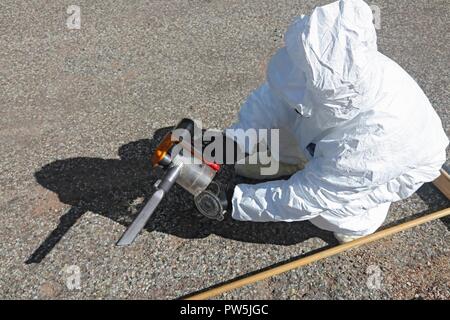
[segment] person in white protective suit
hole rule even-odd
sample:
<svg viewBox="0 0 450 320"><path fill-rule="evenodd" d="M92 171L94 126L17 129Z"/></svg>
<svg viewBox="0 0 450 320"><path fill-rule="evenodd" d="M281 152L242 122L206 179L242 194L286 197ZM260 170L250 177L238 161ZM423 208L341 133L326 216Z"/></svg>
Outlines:
<svg viewBox="0 0 450 320"><path fill-rule="evenodd" d="M439 171L446 159L448 140L438 116L418 84L396 63L377 51L376 36L371 9L363 0L342 0L315 9L310 16L299 17L292 24L285 35L285 46L277 51L268 65L267 82L251 94L241 108L238 121L230 129L280 129L280 150L279 155L280 171L278 176L292 174L288 180L277 180L256 184L239 184L235 187L232 199L232 217L237 220L263 222L282 221L287 222L309 220L319 228L334 232L337 239L343 243L374 232L383 224L391 203L411 196L422 184L432 181L439 176ZM255 178L261 178L251 165L236 165L237 174ZM247 146L241 145L249 154L254 148L251 141Z"/></svg>

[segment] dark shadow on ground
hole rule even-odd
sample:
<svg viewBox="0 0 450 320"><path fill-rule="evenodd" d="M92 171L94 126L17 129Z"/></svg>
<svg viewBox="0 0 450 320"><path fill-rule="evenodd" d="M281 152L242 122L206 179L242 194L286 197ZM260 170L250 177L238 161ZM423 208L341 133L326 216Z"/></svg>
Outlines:
<svg viewBox="0 0 450 320"><path fill-rule="evenodd" d="M46 165L34 174L38 183L57 194L61 202L73 206L61 218L58 226L43 242L28 259L25 263L39 263L62 238L65 234L85 212L90 211L109 218L125 226L129 225L154 191L154 184L157 178L152 172L150 157L155 147L170 128L164 128L156 131L152 140L145 139L129 143L120 147L118 153L120 159L106 159L81 157L55 161ZM302 242L313 237L319 237L329 244L336 244L335 240L331 233L318 229L309 222L287 223L256 223L235 221L228 216L221 222L208 219L197 212L193 203L192 196L176 184L157 209L147 224L145 229L150 232L154 230L187 239L202 238L212 234L227 238L246 242L290 245ZM219 177L219 181L225 182L232 177L233 166L224 166ZM121 235L117 234L118 240Z"/></svg>
<svg viewBox="0 0 450 320"><path fill-rule="evenodd" d="M444 209L450 207L450 201L431 183L427 183L417 190L417 194L427 206L427 209L420 211L389 223L383 225L381 229L385 229L394 226L413 220ZM440 219L450 231L450 220L448 216L444 218Z"/></svg>
<svg viewBox="0 0 450 320"><path fill-rule="evenodd" d="M450 207L450 201L431 183L427 183L422 186L417 192L418 196L428 205L428 209L426 213L430 213L434 212ZM440 219L444 224L450 232L450 216Z"/></svg>

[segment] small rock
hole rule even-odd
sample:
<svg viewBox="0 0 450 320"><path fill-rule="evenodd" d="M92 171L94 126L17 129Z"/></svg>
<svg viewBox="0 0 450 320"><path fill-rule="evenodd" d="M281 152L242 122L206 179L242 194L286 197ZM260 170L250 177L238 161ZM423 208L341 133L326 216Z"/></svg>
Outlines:
<svg viewBox="0 0 450 320"><path fill-rule="evenodd" d="M44 282L41 286L39 292L40 292L39 296L42 298L55 298L60 294L61 290L61 286L58 284L54 282Z"/></svg>

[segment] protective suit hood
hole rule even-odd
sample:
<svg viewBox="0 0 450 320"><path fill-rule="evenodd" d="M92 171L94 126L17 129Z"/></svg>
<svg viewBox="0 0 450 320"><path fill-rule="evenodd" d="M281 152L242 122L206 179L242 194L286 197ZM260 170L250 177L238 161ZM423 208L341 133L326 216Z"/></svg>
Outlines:
<svg viewBox="0 0 450 320"><path fill-rule="evenodd" d="M317 133L354 118L362 111L370 107L376 95L376 91L371 92L377 85L373 83L377 78L376 70L372 70L370 62L373 56L377 54L376 33L373 23L373 16L370 7L364 2L360 0L343 0L321 7L316 8L310 16L302 16L296 19L285 34L285 47L278 51L269 64L267 76L270 87L302 116L309 119L312 128L319 129Z"/></svg>

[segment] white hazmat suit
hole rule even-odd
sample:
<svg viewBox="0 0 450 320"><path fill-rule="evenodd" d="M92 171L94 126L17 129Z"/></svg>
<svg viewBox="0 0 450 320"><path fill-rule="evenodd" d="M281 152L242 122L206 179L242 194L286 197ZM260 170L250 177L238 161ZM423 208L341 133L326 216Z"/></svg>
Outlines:
<svg viewBox="0 0 450 320"><path fill-rule="evenodd" d="M439 171L446 159L448 140L438 116L418 84L396 63L377 51L376 36L371 9L363 0L342 0L315 9L310 16L303 16L295 20L285 35L285 47L278 50L269 63L266 83L253 92L241 108L238 121L231 129L276 128L281 130L279 161L294 164L305 155L309 160L305 168L291 176L288 180L278 180L253 185L241 184L236 186L232 200L232 217L238 220L264 222L271 221L296 221L309 220L320 228L350 236L362 236L372 233L382 225L391 203L409 197L424 183L432 181L439 176ZM246 149L252 149L251 143Z"/></svg>

